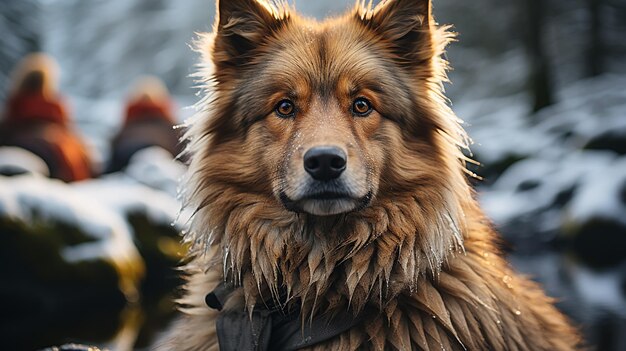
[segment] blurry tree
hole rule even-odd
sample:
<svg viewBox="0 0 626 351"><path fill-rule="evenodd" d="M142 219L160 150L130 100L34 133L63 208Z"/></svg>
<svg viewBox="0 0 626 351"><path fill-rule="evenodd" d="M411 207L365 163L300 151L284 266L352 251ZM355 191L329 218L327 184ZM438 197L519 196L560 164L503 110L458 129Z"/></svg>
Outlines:
<svg viewBox="0 0 626 351"><path fill-rule="evenodd" d="M605 68L603 62L605 55L605 46L603 41L601 12L603 1L601 0L587 0L590 18L590 33L589 40L590 38L587 57L587 76L596 76L601 74Z"/></svg>
<svg viewBox="0 0 626 351"><path fill-rule="evenodd" d="M626 0L604 0L600 11L604 16L601 23L604 27L602 34L603 43L607 55L604 62L607 71L615 72L626 73L626 44L626 40L623 39L626 37Z"/></svg>
<svg viewBox="0 0 626 351"><path fill-rule="evenodd" d="M38 0L1 0L0 5L0 44L0 101L5 100L11 72L13 68L22 57L28 53L35 51L39 51L41 47L40 32L40 24L41 2Z"/></svg>
<svg viewBox="0 0 626 351"><path fill-rule="evenodd" d="M626 8L626 1L620 0L587 0L588 11L590 20L589 27L590 32L586 58L586 75L591 77L599 75L610 70L608 59L610 55L624 48L624 43L623 39L626 34L623 27L624 23L624 16ZM621 31L622 40L618 42L611 42L610 37L611 32L618 32ZM611 14L616 20L611 18ZM621 24L622 28L619 28Z"/></svg>
<svg viewBox="0 0 626 351"><path fill-rule="evenodd" d="M544 24L546 20L546 15L545 2L541 0L525 0L526 4L527 28L527 32L526 45L530 60L530 67L529 84L533 99L533 113L554 103L552 82L548 56L544 47ZM588 0L592 2L597 0Z"/></svg>

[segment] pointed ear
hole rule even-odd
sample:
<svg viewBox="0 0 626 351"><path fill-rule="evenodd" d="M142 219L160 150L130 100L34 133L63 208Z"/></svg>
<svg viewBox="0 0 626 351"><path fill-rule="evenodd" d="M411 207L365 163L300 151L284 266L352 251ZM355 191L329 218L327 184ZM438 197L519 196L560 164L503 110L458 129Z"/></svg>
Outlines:
<svg viewBox="0 0 626 351"><path fill-rule="evenodd" d="M262 0L217 0L216 7L217 11L214 32L216 33L213 57L217 67L223 64L232 65L237 65L245 62L247 54L263 42L266 37L276 30L289 18L285 8L270 5Z"/></svg>
<svg viewBox="0 0 626 351"><path fill-rule="evenodd" d="M387 0L380 3L373 9L357 12L360 21L380 36L390 45L390 49L397 54L400 62L405 64L414 65L424 60L432 58L431 41L431 25L433 21L431 11L431 0Z"/></svg>

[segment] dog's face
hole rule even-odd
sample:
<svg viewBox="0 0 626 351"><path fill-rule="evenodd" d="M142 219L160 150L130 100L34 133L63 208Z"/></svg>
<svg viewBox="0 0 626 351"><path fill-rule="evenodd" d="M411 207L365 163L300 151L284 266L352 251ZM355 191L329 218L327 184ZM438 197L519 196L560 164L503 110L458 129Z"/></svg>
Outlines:
<svg viewBox="0 0 626 351"><path fill-rule="evenodd" d="M367 206L377 191L380 177L387 151L380 133L385 123L382 112L388 109L385 104L395 100L390 91L382 91L381 86L393 83L385 81L391 72L387 72L381 59L374 54L374 48L368 48L363 33L352 33L348 38L344 29L338 26L307 32L303 28L285 33L279 40L280 44L258 72L259 76L249 80L250 96L265 101L264 117L251 132L263 134L270 142L264 155L266 164L272 167L272 190L288 210L305 212L316 215L329 215L356 210ZM255 94L254 91L267 91L268 95Z"/></svg>
<svg viewBox="0 0 626 351"><path fill-rule="evenodd" d="M432 46L430 28L430 4L428 0L390 0L372 9L359 8L349 15L321 23L303 19L255 0L231 0L218 2L219 15L212 55L219 109L209 130L216 134L214 141L224 152L246 154L246 161L224 160L223 171L242 186L268 192L289 211L325 216L361 210L369 205L381 192L381 187L387 187L385 194L399 193L406 187L414 186L420 175L436 175L437 147L433 140L437 125L427 118L419 96L429 89L420 85L431 77Z"/></svg>
<svg viewBox="0 0 626 351"><path fill-rule="evenodd" d="M341 88L337 87L324 96L318 91L312 91L304 84L300 84L299 93L285 89L275 95L279 100L266 122L268 133L281 142L271 146L266 154L267 160L276 170L272 185L273 191L288 210L301 211L316 215L330 215L354 210L368 205L377 188L384 152L381 144L373 138L381 123L381 116L373 107L374 96L371 92L364 89L357 90L353 82L348 82L348 78L336 78L346 80Z"/></svg>

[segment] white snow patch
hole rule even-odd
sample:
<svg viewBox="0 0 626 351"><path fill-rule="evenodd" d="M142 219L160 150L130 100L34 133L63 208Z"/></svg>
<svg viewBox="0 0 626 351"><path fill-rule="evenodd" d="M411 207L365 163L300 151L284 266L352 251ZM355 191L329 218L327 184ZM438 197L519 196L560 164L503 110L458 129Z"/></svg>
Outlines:
<svg viewBox="0 0 626 351"><path fill-rule="evenodd" d="M4 146L0 148L0 173L6 173L14 174L29 173L40 174L44 176L49 176L49 169L46 163L38 156L24 149L16 147Z"/></svg>
<svg viewBox="0 0 626 351"><path fill-rule="evenodd" d="M139 254L133 243L130 228L124 219L117 213L104 206L96 199L85 196L71 186L60 181L34 176L4 177L0 176L0 215L28 223L35 221L59 222L79 228L84 234L93 238L98 241L65 248L61 254L69 262L74 262L82 260L107 259L121 265L132 265L141 261Z"/></svg>
<svg viewBox="0 0 626 351"><path fill-rule="evenodd" d="M500 226L525 216L533 216L540 229L545 230L556 229L560 227L581 224L593 219L601 218L626 225L626 205L620 197L626 186L626 157L617 157L613 152L599 151L572 152L564 157L539 157L518 162L509 168L490 189L485 189L481 195L481 202L486 213ZM559 208L553 205L558 196L567 191L573 192L571 201Z"/></svg>
<svg viewBox="0 0 626 351"><path fill-rule="evenodd" d="M129 164L125 170L126 174L137 181L152 188L164 191L172 196L176 196L179 182L181 178L185 173L186 167L178 161L173 160L171 154L165 149L158 147L149 147L135 153L130 160Z"/></svg>
<svg viewBox="0 0 626 351"><path fill-rule="evenodd" d="M180 206L177 200L172 196L164 192L153 189L138 183L133 179L121 173L117 173L98 179L80 182L75 185L76 190L86 197L97 201L124 218L128 215L134 213L144 213L151 222L162 225L170 225L175 222L176 216L179 210Z"/></svg>
<svg viewBox="0 0 626 351"><path fill-rule="evenodd" d="M622 318L626 317L626 302L620 285L619 272L615 271L598 272L590 270L582 266L576 265L571 267L572 281L576 290L583 298L586 303L592 306L591 310L596 311L603 309L617 312Z"/></svg>
<svg viewBox="0 0 626 351"><path fill-rule="evenodd" d="M571 221L583 223L593 218L597 219L599 218L613 220L626 226L626 206L624 199L620 199L620 195L626 191L626 157L621 157L601 168L592 169L586 176L585 181L577 191L577 195L569 206L565 208L565 216Z"/></svg>

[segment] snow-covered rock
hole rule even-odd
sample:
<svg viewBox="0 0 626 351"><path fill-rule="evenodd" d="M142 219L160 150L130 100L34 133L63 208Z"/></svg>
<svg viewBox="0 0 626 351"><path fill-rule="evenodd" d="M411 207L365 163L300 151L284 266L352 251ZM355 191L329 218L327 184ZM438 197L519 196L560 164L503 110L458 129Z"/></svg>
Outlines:
<svg viewBox="0 0 626 351"><path fill-rule="evenodd" d="M564 208L562 232L572 238L572 249L582 261L596 267L614 267L626 261L626 157L620 157L613 160L607 167L594 169L586 178L584 183L579 186L570 204Z"/></svg>
<svg viewBox="0 0 626 351"><path fill-rule="evenodd" d="M33 345L41 347L47 344L36 344L45 340L44 335L61 325L74 325L73 329L96 324L97 330L105 331L110 322L94 321L93 316L98 315L97 319L122 311L129 301L137 301L139 297L139 288L145 269L144 262L133 242L130 227L123 217L108 208L95 199L82 195L69 184L35 175L24 175L12 177L0 177L0 269L0 308L3 312L2 333L3 345L11 345L17 349L32 349Z"/></svg>
<svg viewBox="0 0 626 351"><path fill-rule="evenodd" d="M563 89L558 96L560 103L544 109L532 118L538 122L535 129L548 134L551 140L550 148L570 150L585 148L590 149L619 151L610 147L611 143L602 142L603 137L610 135L616 136L617 143L616 148L624 148L624 144L618 143L626 141L626 75L606 75L579 81Z"/></svg>
<svg viewBox="0 0 626 351"><path fill-rule="evenodd" d="M24 149L16 147L2 146L4 147L0 147L0 175L15 175L27 173L39 174L45 176L49 176L49 169L45 161L38 156Z"/></svg>
<svg viewBox="0 0 626 351"><path fill-rule="evenodd" d="M184 167L157 149L148 149L135 156L129 167L129 173L115 173L102 178L68 184L35 174L11 177L0 177L0 218L5 224L15 228L16 234L22 230L43 235L60 235L57 246L49 247L51 251L57 250L61 263L69 266L83 262L100 260L112 265L119 274L120 285L129 297L136 298L138 285L145 272L142 256L153 263L160 260L157 272L148 272L157 277L166 266L173 266L182 254L183 248L179 245L178 226L174 225L179 211L179 204L175 196L176 182ZM68 228L75 233L75 237L67 238L56 232L59 227ZM26 163L27 159L12 152L7 157L19 163ZM32 262L43 266L44 262ZM155 269L153 264L147 271Z"/></svg>
<svg viewBox="0 0 626 351"><path fill-rule="evenodd" d="M49 227L54 228L59 226L71 228L82 237L65 242L61 236L57 247L51 247L50 250L58 249L59 257L69 266L86 261L102 260L111 264L119 274L120 287L129 298L136 298L138 284L144 272L143 262L133 242L130 228L122 216L108 208L95 199L87 197L73 190L71 185L39 176L21 176L17 177L0 177L0 217L13 223L19 223L27 228ZM47 262L37 262L44 267Z"/></svg>
<svg viewBox="0 0 626 351"><path fill-rule="evenodd" d="M133 159L129 168L134 170L132 175L122 172L107 175L101 178L68 184L33 173L10 177L0 176L0 265L0 308L12 325L2 325L2 337L10 335L9 340L35 342L23 335L26 330L41 335L53 320L60 319L69 325L64 333L71 331L68 335L80 335L79 324L86 324L90 330L101 330L103 324L111 325L114 330L120 312L129 301L136 301L141 294L143 301L157 301L182 283L175 268L186 249L180 244L178 215L179 204L174 194L176 181L183 166L160 153L158 149L147 150ZM92 320L92 316L116 316L113 322ZM172 306L166 303L163 311L159 310L163 315L171 314ZM33 320L41 321L41 325L32 323ZM31 348L33 344L29 343L24 348ZM16 301L20 308L13 307ZM97 341L90 336L89 341Z"/></svg>
<svg viewBox="0 0 626 351"><path fill-rule="evenodd" d="M174 162L168 152L168 157L159 158L158 148L155 157L147 157L152 163L142 166L136 164L142 159L141 155L132 161L128 168L134 170L133 176L123 172L114 173L97 179L74 184L75 190L88 198L95 199L123 218L128 225L134 241L147 267L146 274L143 284L143 294L150 294L169 290L181 283L173 269L183 256L185 249L180 242L181 221L178 220L180 205L175 196L175 181L179 176L178 167L182 167ZM150 156L150 151L143 156Z"/></svg>
<svg viewBox="0 0 626 351"><path fill-rule="evenodd" d="M123 218L135 213L143 213L151 222L161 225L172 225L175 221L180 206L175 197L171 196L167 193L140 184L132 178L120 173L116 173L99 179L90 180L74 184L73 190L79 193L86 198L92 199L97 201L109 211L112 211Z"/></svg>

